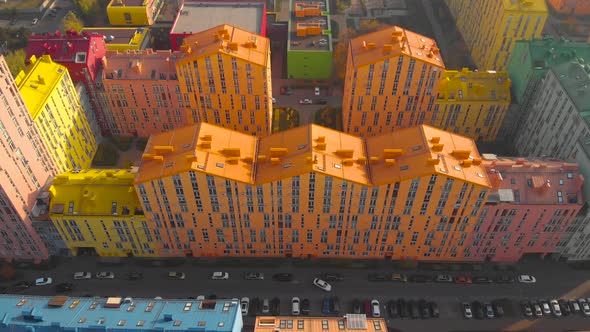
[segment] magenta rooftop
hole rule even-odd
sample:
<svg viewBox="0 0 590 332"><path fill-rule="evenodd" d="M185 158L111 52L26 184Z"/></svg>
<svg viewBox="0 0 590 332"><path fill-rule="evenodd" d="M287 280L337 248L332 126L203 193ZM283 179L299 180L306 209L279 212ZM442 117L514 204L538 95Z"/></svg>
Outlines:
<svg viewBox="0 0 590 332"><path fill-rule="evenodd" d="M45 54L49 54L53 61L60 63L68 62L87 63L87 55L95 52L90 52L94 42L99 39L103 41L103 35L93 35L85 33L80 34L74 31L66 31L64 34L58 31L54 34L38 35L31 35L28 42L26 59L28 59L33 55L40 56Z"/></svg>

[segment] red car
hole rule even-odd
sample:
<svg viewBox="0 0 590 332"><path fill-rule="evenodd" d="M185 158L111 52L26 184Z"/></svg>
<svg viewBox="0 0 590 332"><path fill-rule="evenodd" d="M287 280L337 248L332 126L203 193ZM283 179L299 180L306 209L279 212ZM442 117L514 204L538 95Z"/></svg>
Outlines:
<svg viewBox="0 0 590 332"><path fill-rule="evenodd" d="M455 277L455 283L460 284L472 284L472 278L469 276L460 275L460 276Z"/></svg>
<svg viewBox="0 0 590 332"><path fill-rule="evenodd" d="M372 311L371 300L367 299L365 299L363 303L364 311L364 313L368 316L372 315Z"/></svg>

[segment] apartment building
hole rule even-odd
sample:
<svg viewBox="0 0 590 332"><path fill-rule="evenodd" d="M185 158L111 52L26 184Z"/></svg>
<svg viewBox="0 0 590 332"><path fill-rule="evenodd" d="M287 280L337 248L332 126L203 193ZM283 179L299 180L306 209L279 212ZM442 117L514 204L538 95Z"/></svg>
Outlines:
<svg viewBox="0 0 590 332"><path fill-rule="evenodd" d="M527 40L540 37L548 14L545 0L506 0L484 1L456 0L444 0L454 17L458 29L461 33L469 49L475 65L481 70L487 70L506 71L508 63L514 44L518 40Z"/></svg>
<svg viewBox="0 0 590 332"><path fill-rule="evenodd" d="M53 61L67 68L71 79L74 84L83 83L87 91L96 120L101 128L101 134L107 135L110 134L109 117L109 109L104 106L99 96L102 89L97 80L100 75L101 65L101 60L104 56L106 51L105 41L102 35L98 35L86 33L79 33L75 31L69 31L63 32L57 31L54 33L31 35L28 40L26 61L35 55L37 59L45 55L50 55ZM85 112L91 111L85 109Z"/></svg>
<svg viewBox="0 0 590 332"><path fill-rule="evenodd" d="M348 49L344 88L342 114L344 132L363 137L373 136L421 124L431 124L434 106L444 65L439 48L434 40L396 26L391 26L381 30L351 39Z"/></svg>
<svg viewBox="0 0 590 332"><path fill-rule="evenodd" d="M149 49L144 51L128 51L124 52L108 51L103 61L102 84L115 122L112 130L113 135L147 137L151 135L197 122L198 118L197 111L191 108L187 95L181 93L180 86L175 65L183 56L181 52L163 51L154 51Z"/></svg>
<svg viewBox="0 0 590 332"><path fill-rule="evenodd" d="M502 158L492 154L483 154L483 165L486 169L492 186L490 194L477 219L475 226L467 241L467 248L464 252L464 260L483 260L516 262L524 255L537 255L543 257L554 252L565 233L574 222L584 204L582 189L584 179L577 164L551 159Z"/></svg>
<svg viewBox="0 0 590 332"><path fill-rule="evenodd" d="M352 314L348 313L341 317L311 317L299 316L295 317L291 316L257 316L254 327L254 332L274 332L278 330L288 332L302 331L351 332L359 331L374 332L387 332L387 324L384 318L372 318L368 317L364 314Z"/></svg>
<svg viewBox="0 0 590 332"><path fill-rule="evenodd" d="M531 109L523 120L514 142L515 147L521 156L546 156L555 158L566 159L572 157L576 150L577 143L586 140L590 135L590 126L588 122L588 113L590 109L590 93L587 88L590 83L590 66L581 58L572 58L570 61L555 65L550 68L542 79L539 87L532 98L532 104Z"/></svg>
<svg viewBox="0 0 590 332"><path fill-rule="evenodd" d="M469 137L477 141L490 142L495 141L502 124L510 103L510 80L506 72L484 71L472 71L464 67L461 71L447 70L443 71L435 104L432 119L432 125L445 130Z"/></svg>
<svg viewBox="0 0 590 332"><path fill-rule="evenodd" d="M92 35L99 35L103 37L106 49L110 51L137 51L151 48L151 38L150 29L143 27L86 27L81 30L82 34L86 33Z"/></svg>
<svg viewBox="0 0 590 332"><path fill-rule="evenodd" d="M30 59L30 65L16 77L15 82L22 96L31 117L40 135L42 142L46 147L58 172L62 172L74 169L83 169L90 166L97 148L97 143L91 132L91 127L86 116L79 103L75 88L66 68L54 62L49 55L44 55L39 58L33 55Z"/></svg>
<svg viewBox="0 0 590 332"><path fill-rule="evenodd" d="M165 2L164 0L111 0L107 6L106 11L110 24L114 26L150 26L154 24L159 13Z"/></svg>
<svg viewBox="0 0 590 332"><path fill-rule="evenodd" d="M315 125L308 125L264 137L256 137L203 122L150 137L134 183L160 256L330 257L453 260L461 257L476 216L486 200L490 184L473 140L424 125L364 139Z"/></svg>
<svg viewBox="0 0 590 332"><path fill-rule="evenodd" d="M188 96L191 108L197 111L197 121L210 123L252 135L267 135L271 134L272 108L272 94L270 48L269 39L226 24L224 24L195 34L185 39L181 49L184 56L175 63L182 93Z"/></svg>
<svg viewBox="0 0 590 332"><path fill-rule="evenodd" d="M45 146L21 96L3 56L0 55L0 102L3 110L0 114L0 154L2 158L0 176L0 259L5 261L18 260L41 260L48 257L48 251L32 226L31 213L39 189L56 174L57 170Z"/></svg>
<svg viewBox="0 0 590 332"><path fill-rule="evenodd" d="M153 256L155 252L153 238L148 229L146 219L135 191L133 185L136 174L136 169L125 170L115 169L102 170L98 169L89 169L78 171L69 171L56 176L49 190L51 197L49 212L50 221L58 231L72 255L91 255L124 257L131 256Z"/></svg>
<svg viewBox="0 0 590 332"><path fill-rule="evenodd" d="M289 14L287 37L287 72L288 78L303 79L330 79L332 74L332 53L333 51L332 42L330 12L330 2L326 0L289 0Z"/></svg>
<svg viewBox="0 0 590 332"><path fill-rule="evenodd" d="M550 9L561 15L566 15L583 16L590 15L590 0L547 0L547 3Z"/></svg>

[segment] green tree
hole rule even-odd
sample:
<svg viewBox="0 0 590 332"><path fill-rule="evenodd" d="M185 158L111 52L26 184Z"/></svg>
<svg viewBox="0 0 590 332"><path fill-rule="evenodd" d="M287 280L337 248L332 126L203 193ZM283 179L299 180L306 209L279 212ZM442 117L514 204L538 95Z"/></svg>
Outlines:
<svg viewBox="0 0 590 332"><path fill-rule="evenodd" d="M63 22L63 24L64 30L74 30L79 32L84 26L83 22L79 19L73 11L71 11L64 17Z"/></svg>
<svg viewBox="0 0 590 332"><path fill-rule="evenodd" d="M26 69L25 62L26 53L24 49L18 49L8 53L4 58L11 73L13 77L16 77L20 71Z"/></svg>

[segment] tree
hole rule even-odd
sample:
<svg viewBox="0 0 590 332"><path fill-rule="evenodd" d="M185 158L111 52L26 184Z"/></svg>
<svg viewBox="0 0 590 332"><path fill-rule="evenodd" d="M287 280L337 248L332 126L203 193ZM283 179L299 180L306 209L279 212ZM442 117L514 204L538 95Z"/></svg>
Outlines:
<svg viewBox="0 0 590 332"><path fill-rule="evenodd" d="M333 52L333 61L334 71L339 79L343 80L345 76L347 56L347 48L349 43L349 39L347 38L335 45Z"/></svg>
<svg viewBox="0 0 590 332"><path fill-rule="evenodd" d="M26 69L25 62L26 53L24 49L17 49L17 50L9 52L4 58L11 73L13 77L16 77L20 71Z"/></svg>
<svg viewBox="0 0 590 332"><path fill-rule="evenodd" d="M16 274L16 270L15 269L12 265L8 263L5 263L1 266L0 271L0 280L6 280L4 281L13 280Z"/></svg>
<svg viewBox="0 0 590 332"><path fill-rule="evenodd" d="M359 23L359 29L364 31L365 33L370 32L376 31L383 27L384 24L377 20L361 20Z"/></svg>
<svg viewBox="0 0 590 332"><path fill-rule="evenodd" d="M71 11L64 17L63 22L63 24L64 30L74 30L78 32L81 31L81 30L84 26L82 22L76 15L73 11Z"/></svg>

